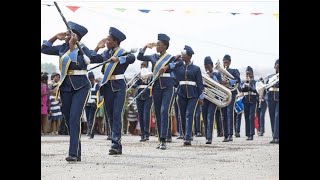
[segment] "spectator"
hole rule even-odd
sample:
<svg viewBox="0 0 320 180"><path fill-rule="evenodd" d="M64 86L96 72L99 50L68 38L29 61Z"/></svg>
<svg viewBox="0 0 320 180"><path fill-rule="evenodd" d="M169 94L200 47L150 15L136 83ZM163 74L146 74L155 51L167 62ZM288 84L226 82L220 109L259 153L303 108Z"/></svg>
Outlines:
<svg viewBox="0 0 320 180"><path fill-rule="evenodd" d="M55 99L57 95L57 87L53 89L51 94L49 98L50 104L49 119L51 122L52 131L52 135L58 135L58 132L60 125L62 115L61 110L61 101L59 96L56 98L58 98L57 100Z"/></svg>
<svg viewBox="0 0 320 180"><path fill-rule="evenodd" d="M133 135L138 135L137 131L136 130L137 125L138 121L138 116L137 107L135 102L133 102L128 108L128 117L127 117L129 124L129 133ZM128 91L128 101L129 103L133 100L134 96L133 91L132 89Z"/></svg>
<svg viewBox="0 0 320 180"><path fill-rule="evenodd" d="M47 134L47 130L48 112L48 104L47 106L48 96L49 92L47 88L48 78L47 74L43 73L41 77L41 135L45 135Z"/></svg>

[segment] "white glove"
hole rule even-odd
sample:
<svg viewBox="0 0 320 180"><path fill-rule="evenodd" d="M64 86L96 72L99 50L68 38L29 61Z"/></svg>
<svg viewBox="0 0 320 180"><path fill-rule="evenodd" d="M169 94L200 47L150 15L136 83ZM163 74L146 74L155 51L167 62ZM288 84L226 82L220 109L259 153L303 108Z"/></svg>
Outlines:
<svg viewBox="0 0 320 180"><path fill-rule="evenodd" d="M84 60L87 65L88 65L92 62L91 61L85 54L84 56Z"/></svg>

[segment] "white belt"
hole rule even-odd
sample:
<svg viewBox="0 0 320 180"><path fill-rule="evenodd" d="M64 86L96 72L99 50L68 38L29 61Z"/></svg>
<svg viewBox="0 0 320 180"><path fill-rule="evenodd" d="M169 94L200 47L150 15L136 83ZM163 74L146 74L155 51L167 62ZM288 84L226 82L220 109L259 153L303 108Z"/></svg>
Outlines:
<svg viewBox="0 0 320 180"><path fill-rule="evenodd" d="M279 91L279 88L275 88L271 87L271 89L270 87L268 91Z"/></svg>
<svg viewBox="0 0 320 180"><path fill-rule="evenodd" d="M110 79L110 80L114 80L123 79L125 78L124 74L121 74L117 75L112 75Z"/></svg>
<svg viewBox="0 0 320 180"><path fill-rule="evenodd" d="M87 70L68 70L67 73L67 75L86 75L87 74Z"/></svg>
<svg viewBox="0 0 320 180"><path fill-rule="evenodd" d="M256 95L256 93L252 92L244 92L243 95Z"/></svg>
<svg viewBox="0 0 320 180"><path fill-rule="evenodd" d="M162 73L164 74L160 75L160 77L171 77L170 73Z"/></svg>
<svg viewBox="0 0 320 180"><path fill-rule="evenodd" d="M147 86L148 85L140 85L139 84L138 89L142 88L144 88L142 89L147 88ZM148 87L150 90L151 88L151 86Z"/></svg>
<svg viewBox="0 0 320 180"><path fill-rule="evenodd" d="M196 82L192 81L180 81L179 84L182 85L191 85L196 86Z"/></svg>

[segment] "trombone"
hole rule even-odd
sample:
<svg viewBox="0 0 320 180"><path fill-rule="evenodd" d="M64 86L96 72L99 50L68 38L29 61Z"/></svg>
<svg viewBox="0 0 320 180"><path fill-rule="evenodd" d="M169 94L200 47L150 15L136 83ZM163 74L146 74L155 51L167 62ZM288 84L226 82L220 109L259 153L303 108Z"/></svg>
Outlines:
<svg viewBox="0 0 320 180"><path fill-rule="evenodd" d="M151 76L152 78L153 73L147 68L141 68L140 72L136 73L132 79L127 83L127 93L133 86L133 84L134 86L139 79L143 80L142 81L142 82L147 83L150 78Z"/></svg>
<svg viewBox="0 0 320 180"><path fill-rule="evenodd" d="M126 92L128 92L133 86L133 85L137 84L136 83L139 79L140 72L136 73L132 79L125 85L127 85L127 89Z"/></svg>

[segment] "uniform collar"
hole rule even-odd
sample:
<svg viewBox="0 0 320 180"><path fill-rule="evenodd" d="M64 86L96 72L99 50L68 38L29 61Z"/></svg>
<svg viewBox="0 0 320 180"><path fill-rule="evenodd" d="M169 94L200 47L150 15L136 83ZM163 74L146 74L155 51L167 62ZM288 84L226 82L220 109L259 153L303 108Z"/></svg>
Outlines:
<svg viewBox="0 0 320 180"><path fill-rule="evenodd" d="M119 46L113 49L110 49L109 54L112 56L117 49L120 48Z"/></svg>
<svg viewBox="0 0 320 180"><path fill-rule="evenodd" d="M185 66L188 66L193 65L193 61L189 61L191 62L187 65L187 64L184 63L186 62L183 62Z"/></svg>

